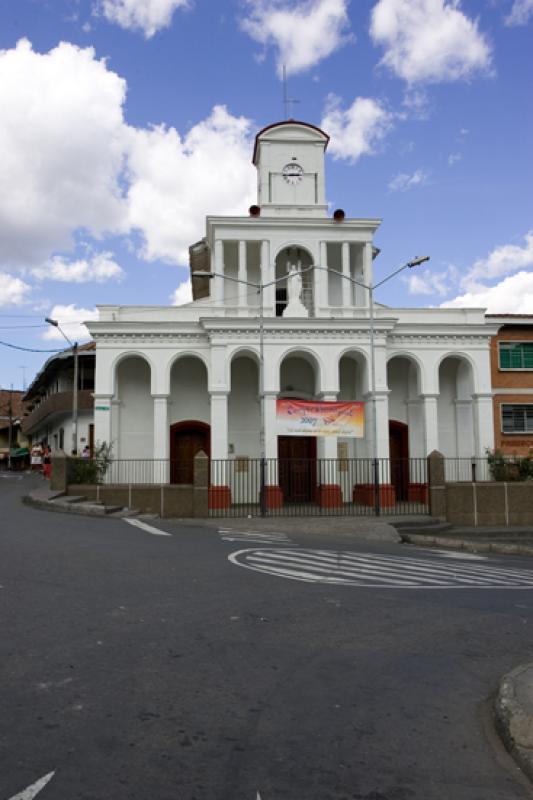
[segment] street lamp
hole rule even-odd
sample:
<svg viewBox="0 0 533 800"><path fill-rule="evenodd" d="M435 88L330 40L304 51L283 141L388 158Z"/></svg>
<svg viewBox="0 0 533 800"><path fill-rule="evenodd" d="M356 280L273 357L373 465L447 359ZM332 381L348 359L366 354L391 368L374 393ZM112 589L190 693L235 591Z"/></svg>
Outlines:
<svg viewBox="0 0 533 800"><path fill-rule="evenodd" d="M418 256L406 263L376 283L372 284L366 284L343 273L338 273L342 278L369 291L370 351L371 375L372 430L372 453L374 488L374 502L377 516L380 512L379 481L379 461L377 453L377 426L376 403L375 355L374 332L374 290L390 280L405 269L415 267L428 261L430 256ZM315 269L330 271L327 267L316 266Z"/></svg>
<svg viewBox="0 0 533 800"><path fill-rule="evenodd" d="M74 361L74 375L73 398L72 421L73 428L72 437L72 455L77 455L78 429L78 346L77 342L73 343L65 333L61 327L58 321L50 318L45 318L45 322L57 328L70 346L72 348Z"/></svg>
<svg viewBox="0 0 533 800"><path fill-rule="evenodd" d="M211 280L215 277L252 287L259 293L259 313L258 317L259 331L259 383L260 405L260 506L261 516L265 516L266 512L265 482L266 460L265 429L264 388L264 329L263 296L264 289L276 284L287 278L286 274L266 283L251 282L218 272L193 271L190 278L199 278ZM300 275L316 268L312 265L299 270Z"/></svg>

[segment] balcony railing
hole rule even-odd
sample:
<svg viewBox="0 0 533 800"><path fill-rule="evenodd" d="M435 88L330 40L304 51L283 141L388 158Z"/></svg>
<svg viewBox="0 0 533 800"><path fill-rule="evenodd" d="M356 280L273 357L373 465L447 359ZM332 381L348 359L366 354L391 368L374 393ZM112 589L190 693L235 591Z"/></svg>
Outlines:
<svg viewBox="0 0 533 800"><path fill-rule="evenodd" d="M38 424L42 423L45 419L54 414L61 413L72 413L73 397L73 391L59 392L51 395L46 398L25 417L22 422L22 429L23 433L31 433ZM78 410L92 410L94 401L92 390L78 390Z"/></svg>

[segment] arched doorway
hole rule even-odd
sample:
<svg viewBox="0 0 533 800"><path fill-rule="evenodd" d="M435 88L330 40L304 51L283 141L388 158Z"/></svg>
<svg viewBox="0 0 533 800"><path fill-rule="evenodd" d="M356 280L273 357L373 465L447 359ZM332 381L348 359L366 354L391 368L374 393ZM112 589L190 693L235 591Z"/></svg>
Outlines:
<svg viewBox="0 0 533 800"><path fill-rule="evenodd" d="M279 485L283 494L284 501L288 503L302 503L315 501L317 493L317 438L312 436L278 436ZM318 366L313 356L306 352L291 352L285 356L280 365L280 397L290 398L296 400L311 400L315 398L319 383L318 374Z"/></svg>
<svg viewBox="0 0 533 800"><path fill-rule="evenodd" d="M200 451L204 451L209 458L210 454L210 426L199 421L189 420L174 424L170 428L170 455L171 461L170 482L176 484L187 484L191 485L194 481L194 458Z"/></svg>
<svg viewBox="0 0 533 800"><path fill-rule="evenodd" d="M275 261L276 281L276 316L282 316L288 302L287 291L287 282L282 279L287 276L291 265L296 266L298 270L302 270L302 288L301 301L310 314L313 308L313 292L312 271L308 269L313 263L312 255L305 249L298 246L289 246L280 251L277 256Z"/></svg>
<svg viewBox="0 0 533 800"><path fill-rule="evenodd" d="M397 500L407 500L409 487L409 456L408 433L408 425L402 422L390 419L389 424L390 471L390 476L391 482L395 489L395 495Z"/></svg>

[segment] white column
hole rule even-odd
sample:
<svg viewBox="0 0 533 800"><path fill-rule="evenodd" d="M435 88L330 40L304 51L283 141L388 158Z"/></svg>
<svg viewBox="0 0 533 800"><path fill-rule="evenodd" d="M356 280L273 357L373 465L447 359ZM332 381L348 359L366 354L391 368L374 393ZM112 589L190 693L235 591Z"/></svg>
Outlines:
<svg viewBox="0 0 533 800"><path fill-rule="evenodd" d="M220 273L212 279L213 291L213 301L217 304L223 304L224 300L224 279L218 275L223 275L225 271L224 262L224 245L223 240L217 239L215 242L215 272Z"/></svg>
<svg viewBox="0 0 533 800"><path fill-rule="evenodd" d="M241 281L247 281L247 246L246 241L240 240L238 248L238 279ZM238 285L238 290L239 306L242 307L246 306L246 298L249 288L243 282Z"/></svg>
<svg viewBox="0 0 533 800"><path fill-rule="evenodd" d="M494 429L493 406L493 398L492 393L478 393L473 396L475 454L478 458L485 457L486 449L494 449Z"/></svg>
<svg viewBox="0 0 533 800"><path fill-rule="evenodd" d="M210 392L211 445L211 481L213 486L228 486L228 481L228 392Z"/></svg>
<svg viewBox="0 0 533 800"><path fill-rule="evenodd" d="M367 285L372 285L373 279L373 270L372 247L371 243L367 242L364 246L363 257L363 283ZM363 304L367 307L369 304L368 291L362 288L361 289Z"/></svg>
<svg viewBox="0 0 533 800"><path fill-rule="evenodd" d="M265 392L264 398L265 420L265 453L267 459L278 459L277 433L276 402L277 398L277 393L271 392Z"/></svg>
<svg viewBox="0 0 533 800"><path fill-rule="evenodd" d="M338 484L337 465L337 460L338 456L337 447L337 436L320 436L317 441L317 457L321 460L319 470L319 483L326 484ZM337 399L337 393L328 393L322 392L320 400L327 402L335 402Z"/></svg>
<svg viewBox="0 0 533 800"><path fill-rule="evenodd" d="M389 440L389 425L388 390L376 391L375 401L377 424L377 459L389 459L390 455Z"/></svg>
<svg viewBox="0 0 533 800"><path fill-rule="evenodd" d="M350 280L350 246L348 242L343 242L342 245L342 304L344 308L346 308L352 305L352 290L353 286Z"/></svg>
<svg viewBox="0 0 533 800"><path fill-rule="evenodd" d="M112 394L94 394L94 414L95 436L95 444L105 443L110 444L113 442L113 438L118 439L118 430L112 430L111 404Z"/></svg>
<svg viewBox="0 0 533 800"><path fill-rule="evenodd" d="M314 301L315 315L319 315L320 309L328 306L329 302L328 293L328 274L322 269L314 270ZM327 246L325 241L320 241L320 255L319 266L327 269Z"/></svg>
<svg viewBox="0 0 533 800"><path fill-rule="evenodd" d="M210 392L210 399L211 423L211 458L214 460L228 458L228 392Z"/></svg>
<svg viewBox="0 0 533 800"><path fill-rule="evenodd" d="M261 243L261 264L260 279L263 284L268 283L274 280L274 265L270 263L270 242L264 239ZM263 308L266 316L275 316L275 283L265 289L263 293Z"/></svg>
<svg viewBox="0 0 533 800"><path fill-rule="evenodd" d="M110 420L111 424L111 439L113 447L112 452L112 457L115 459L120 459L121 447L120 422L120 411L121 401L117 398L112 398L110 402L111 402Z"/></svg>
<svg viewBox="0 0 533 800"><path fill-rule="evenodd" d="M425 451L424 455L427 456L435 450L439 451L438 418L438 404L437 395L433 394L423 394L424 418L424 447Z"/></svg>
<svg viewBox="0 0 533 800"><path fill-rule="evenodd" d="M155 459L154 468L154 481L164 483L168 482L169 448L168 401L168 395L165 394L161 395L153 395L154 429L153 459Z"/></svg>

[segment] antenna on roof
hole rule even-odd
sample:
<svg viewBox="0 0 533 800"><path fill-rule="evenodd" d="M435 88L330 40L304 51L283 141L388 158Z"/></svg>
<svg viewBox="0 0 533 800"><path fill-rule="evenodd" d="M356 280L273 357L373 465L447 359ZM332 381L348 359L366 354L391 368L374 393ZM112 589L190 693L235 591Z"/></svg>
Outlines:
<svg viewBox="0 0 533 800"><path fill-rule="evenodd" d="M284 64L282 68L283 80L283 97L284 113L285 119L290 119L291 107L292 104L300 103L299 99L289 98L288 94L287 83L286 65Z"/></svg>
<svg viewBox="0 0 533 800"><path fill-rule="evenodd" d="M19 367L22 371L23 375L23 391L25 392L27 388L26 377L26 372L27 366L25 365L19 365Z"/></svg>

